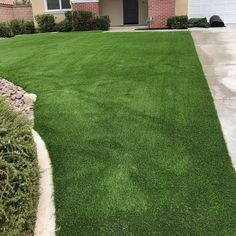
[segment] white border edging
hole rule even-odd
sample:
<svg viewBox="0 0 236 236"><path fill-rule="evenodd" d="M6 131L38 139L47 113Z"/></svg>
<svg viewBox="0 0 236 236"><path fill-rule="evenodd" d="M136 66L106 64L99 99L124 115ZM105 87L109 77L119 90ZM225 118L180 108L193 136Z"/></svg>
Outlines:
<svg viewBox="0 0 236 236"><path fill-rule="evenodd" d="M40 177L40 192L37 212L36 227L35 225L34 236L55 236L55 225L56 227L55 218L55 209L53 193L54 193L53 187L53 183L51 163L48 152L46 146L44 142L38 133L34 130L32 130L33 137L36 144L38 161L41 176Z"/></svg>

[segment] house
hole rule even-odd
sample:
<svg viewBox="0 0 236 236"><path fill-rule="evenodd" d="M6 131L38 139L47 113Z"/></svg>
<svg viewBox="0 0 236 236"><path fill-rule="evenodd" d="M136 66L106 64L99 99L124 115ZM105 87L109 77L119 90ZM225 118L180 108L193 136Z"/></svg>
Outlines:
<svg viewBox="0 0 236 236"><path fill-rule="evenodd" d="M23 19L27 21L32 21L33 19L32 9L31 5L25 5L23 0L22 0L22 4L18 5L17 6L16 1L12 0L0 0L0 22L8 22L14 19Z"/></svg>
<svg viewBox="0 0 236 236"><path fill-rule="evenodd" d="M92 11L95 16L102 15L109 15L112 26L117 26L133 24L142 25L146 25L147 19L151 20L150 24L151 28L162 28L166 26L167 18L174 15L189 15L189 17L209 17L216 14L221 16L222 19L227 23L236 23L236 0L32 0L33 11L33 15L48 13L54 14L57 21L64 19L64 12L70 10L83 10Z"/></svg>

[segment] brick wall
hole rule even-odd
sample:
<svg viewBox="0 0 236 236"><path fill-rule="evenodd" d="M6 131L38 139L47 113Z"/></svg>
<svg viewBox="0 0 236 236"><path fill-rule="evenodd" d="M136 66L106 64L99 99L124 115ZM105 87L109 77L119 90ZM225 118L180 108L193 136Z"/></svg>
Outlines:
<svg viewBox="0 0 236 236"><path fill-rule="evenodd" d="M29 21L33 21L32 7L31 6L27 6L21 5L23 6L8 5L4 4L0 4L0 22L5 22L10 21L14 19L23 19Z"/></svg>
<svg viewBox="0 0 236 236"><path fill-rule="evenodd" d="M168 17L176 15L175 14L175 0L148 0L148 16L150 16L154 17L154 19L150 26L152 28L165 28L166 26Z"/></svg>
<svg viewBox="0 0 236 236"><path fill-rule="evenodd" d="M30 6L25 6L17 5L19 6L14 6L13 9L14 14L14 18L19 19L23 19L27 21L33 21L33 16L32 7Z"/></svg>
<svg viewBox="0 0 236 236"><path fill-rule="evenodd" d="M12 20L14 18L13 7L14 6L10 5L0 4L0 22L3 22Z"/></svg>
<svg viewBox="0 0 236 236"><path fill-rule="evenodd" d="M93 12L94 16L99 16L99 2L83 2L73 3L72 1L72 9L74 10L89 11Z"/></svg>

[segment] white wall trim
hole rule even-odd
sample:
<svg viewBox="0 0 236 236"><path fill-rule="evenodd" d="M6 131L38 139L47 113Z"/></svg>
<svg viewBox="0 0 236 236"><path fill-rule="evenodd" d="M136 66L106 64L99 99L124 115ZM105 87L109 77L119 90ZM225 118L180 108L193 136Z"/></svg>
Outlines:
<svg viewBox="0 0 236 236"><path fill-rule="evenodd" d="M45 13L51 13L52 12L53 13L70 11L72 9L72 5L71 8L67 9L62 9L62 8L61 5L62 7L61 0L59 0L59 3L60 9L56 9L52 10L53 9L48 9L47 0L44 0L44 7Z"/></svg>

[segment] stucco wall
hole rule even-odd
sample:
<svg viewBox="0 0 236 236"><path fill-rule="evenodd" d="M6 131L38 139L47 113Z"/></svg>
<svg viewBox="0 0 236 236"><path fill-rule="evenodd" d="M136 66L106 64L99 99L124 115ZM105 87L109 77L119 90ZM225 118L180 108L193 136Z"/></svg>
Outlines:
<svg viewBox="0 0 236 236"><path fill-rule="evenodd" d="M143 25L145 24L148 17L148 0L139 0L139 24Z"/></svg>
<svg viewBox="0 0 236 236"><path fill-rule="evenodd" d="M55 16L56 22L59 22L63 20L64 18L65 20L64 12L46 12L45 5L45 4L44 0L32 0L32 4L33 12L34 22L35 20L35 16L41 14L47 13L52 14Z"/></svg>
<svg viewBox="0 0 236 236"><path fill-rule="evenodd" d="M123 25L123 0L100 0L99 5L100 3L100 15L108 15L110 18L112 27L113 26L118 26ZM139 24L145 24L146 20L148 16L148 1L146 0L139 0Z"/></svg>
<svg viewBox="0 0 236 236"><path fill-rule="evenodd" d="M100 15L107 15L109 16L111 21L111 25L116 26L124 25L123 24L123 0L100 0Z"/></svg>
<svg viewBox="0 0 236 236"><path fill-rule="evenodd" d="M175 15L179 16L182 15L187 15L188 13L188 0L176 0Z"/></svg>

